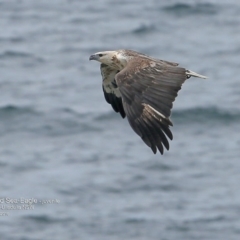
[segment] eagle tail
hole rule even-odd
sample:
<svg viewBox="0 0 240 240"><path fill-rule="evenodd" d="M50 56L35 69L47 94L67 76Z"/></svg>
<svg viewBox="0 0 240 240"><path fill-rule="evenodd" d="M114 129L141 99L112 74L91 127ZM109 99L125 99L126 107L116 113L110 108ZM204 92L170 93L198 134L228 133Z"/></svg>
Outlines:
<svg viewBox="0 0 240 240"><path fill-rule="evenodd" d="M207 77L199 74L190 70L186 70L187 77L190 78L191 76L200 78L205 79L207 79Z"/></svg>

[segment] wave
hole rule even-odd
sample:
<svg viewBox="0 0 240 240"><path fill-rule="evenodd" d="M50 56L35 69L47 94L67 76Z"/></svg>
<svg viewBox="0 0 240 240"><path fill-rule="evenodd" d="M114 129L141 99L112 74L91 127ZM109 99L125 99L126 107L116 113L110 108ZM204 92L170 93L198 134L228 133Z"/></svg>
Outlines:
<svg viewBox="0 0 240 240"><path fill-rule="evenodd" d="M25 131L29 129L31 125L37 121L41 116L40 114L29 107L21 107L14 105L8 105L0 107L0 133L2 137L5 134L10 134L8 133L14 132Z"/></svg>
<svg viewBox="0 0 240 240"><path fill-rule="evenodd" d="M30 114L36 114L38 113L31 108L29 107L21 107L13 105L8 105L0 107L0 118L7 118L12 116L12 117L21 115Z"/></svg>
<svg viewBox="0 0 240 240"><path fill-rule="evenodd" d="M8 42L15 43L24 42L25 39L21 37L0 37L0 42Z"/></svg>
<svg viewBox="0 0 240 240"><path fill-rule="evenodd" d="M39 223L44 224L58 223L59 222L71 221L74 219L70 218L55 218L47 215L41 214L37 215L28 215L21 218L24 220L30 220L39 224Z"/></svg>
<svg viewBox="0 0 240 240"><path fill-rule="evenodd" d="M133 32L131 33L138 34L143 34L151 32L155 30L156 29L154 25L149 25L143 24L141 25L135 29L131 31Z"/></svg>
<svg viewBox="0 0 240 240"><path fill-rule="evenodd" d="M162 9L167 12L179 15L199 14L208 15L216 14L218 11L217 7L215 5L208 3L187 4L185 3L177 3L170 6L163 7Z"/></svg>
<svg viewBox="0 0 240 240"><path fill-rule="evenodd" d="M205 108L197 107L199 108L195 108L177 111L173 111L172 115L172 119L177 121L181 123L190 123L204 121L204 123L209 122L219 123L220 124L239 122L240 118L240 112L238 111L230 110L220 109L216 107L211 107Z"/></svg>
<svg viewBox="0 0 240 240"><path fill-rule="evenodd" d="M2 135L11 132L30 132L39 134L55 136L64 135L70 135L78 133L87 132L98 132L103 129L97 125L96 122L91 114L81 114L77 113L73 110L66 108L57 109L49 112L38 111L31 107L22 107L14 105L8 105L0 107L0 132Z"/></svg>
<svg viewBox="0 0 240 240"><path fill-rule="evenodd" d="M20 58L33 59L39 62L44 62L44 59L39 57L37 57L30 53L16 51L8 50L0 54L0 59L18 58Z"/></svg>
<svg viewBox="0 0 240 240"><path fill-rule="evenodd" d="M101 113L94 117L94 120L100 122L108 120L113 120L121 118L120 119L122 118L119 113L114 112L114 110L110 111L104 113Z"/></svg>
<svg viewBox="0 0 240 240"><path fill-rule="evenodd" d="M1 54L0 53L0 58L13 57L31 57L32 55L28 53L15 51L8 50L6 51Z"/></svg>

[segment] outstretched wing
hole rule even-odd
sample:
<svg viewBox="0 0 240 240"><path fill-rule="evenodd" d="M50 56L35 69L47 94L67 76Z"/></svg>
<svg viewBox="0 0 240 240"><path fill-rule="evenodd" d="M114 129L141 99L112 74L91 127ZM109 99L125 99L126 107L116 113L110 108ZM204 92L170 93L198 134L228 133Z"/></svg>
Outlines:
<svg viewBox="0 0 240 240"><path fill-rule="evenodd" d="M100 68L103 80L103 81L102 85L105 98L108 103L112 105L112 107L115 111L120 113L123 118L125 118L126 115L124 110L122 101L121 94L115 80L115 75L120 71L118 71L115 69L113 69L107 65L103 64L101 64Z"/></svg>
<svg viewBox="0 0 240 240"><path fill-rule="evenodd" d="M169 147L169 143L167 137L172 140L173 136L169 128L172 124L169 118L170 116L173 103L181 86L186 79L186 69L168 64L150 61L150 62L141 66L141 62L138 63L135 61L128 63L127 67L117 74L115 78L122 96L124 109L130 124L133 129L152 150L155 154L159 150L163 155L163 144L168 151Z"/></svg>

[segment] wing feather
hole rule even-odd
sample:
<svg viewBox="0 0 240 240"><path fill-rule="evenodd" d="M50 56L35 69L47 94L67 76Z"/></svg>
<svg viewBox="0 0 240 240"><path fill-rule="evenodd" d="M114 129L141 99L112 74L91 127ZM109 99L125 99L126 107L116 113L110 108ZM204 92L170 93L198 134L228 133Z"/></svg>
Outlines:
<svg viewBox="0 0 240 240"><path fill-rule="evenodd" d="M141 60L138 64L134 58L134 63L130 61L126 67L123 70L116 74L115 78L122 97L123 107L130 125L133 129L152 150L155 154L158 148L158 150L162 155L164 150L163 145L168 151L169 145L168 138L172 140L173 136L169 127L173 125L169 118L171 114L171 110L173 106L173 103L182 85L187 78L185 69L183 68L177 67L177 65L158 61L154 64L148 64L145 62L141 68Z"/></svg>
<svg viewBox="0 0 240 240"><path fill-rule="evenodd" d="M150 130L149 129L147 125L144 121L144 119L140 117L140 115L143 110L143 106L139 104L133 107L128 104L123 100L123 103L125 111L128 117L128 120L130 125L133 129L142 139L145 143L145 144L151 148L154 153L156 153L156 147L154 143L155 141Z"/></svg>
<svg viewBox="0 0 240 240"><path fill-rule="evenodd" d="M161 131L157 131L155 130L156 128L154 125L154 120L152 120L151 114L148 114L144 120L146 122L147 126L150 131L152 136L153 136L154 140L153 146L154 145L156 145L158 149L161 153L162 155L163 153L163 147L162 143L164 143L167 145L169 145L167 140L167 144L165 142L164 139L161 138Z"/></svg>

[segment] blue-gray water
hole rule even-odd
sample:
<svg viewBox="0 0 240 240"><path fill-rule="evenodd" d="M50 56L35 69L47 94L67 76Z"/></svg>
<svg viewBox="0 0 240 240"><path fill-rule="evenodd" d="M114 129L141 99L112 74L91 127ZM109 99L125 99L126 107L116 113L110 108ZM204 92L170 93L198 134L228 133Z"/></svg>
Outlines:
<svg viewBox="0 0 240 240"><path fill-rule="evenodd" d="M4 240L63 240L67 239L114 240L126 239L139 240L155 239L160 240L240 240L240 56L240 3L235 0L215 0L128 1L94 0L90 1L64 0L0 0L0 187L0 198L5 200L0 206L17 206L17 203L6 203L6 199L34 198L39 201L31 210L0 210L5 216L0 216L0 238ZM185 67L208 76L208 80L192 78L186 81L175 102L172 115L174 140L170 144L170 151L162 155L153 155L151 151L132 130L127 121L120 118L104 100L98 62L88 62L89 55L102 50L112 50L121 48L133 49L158 58L178 62ZM58 199L58 203L40 204L41 199Z"/></svg>

